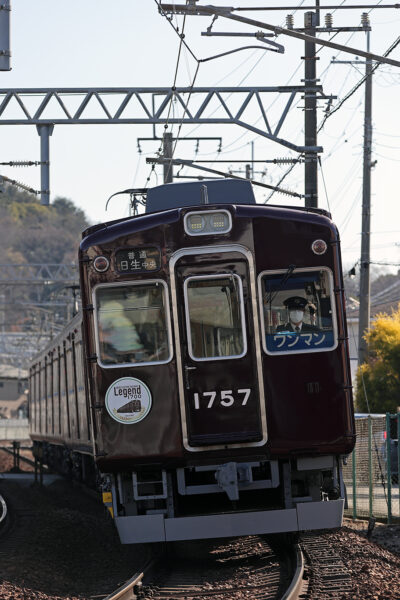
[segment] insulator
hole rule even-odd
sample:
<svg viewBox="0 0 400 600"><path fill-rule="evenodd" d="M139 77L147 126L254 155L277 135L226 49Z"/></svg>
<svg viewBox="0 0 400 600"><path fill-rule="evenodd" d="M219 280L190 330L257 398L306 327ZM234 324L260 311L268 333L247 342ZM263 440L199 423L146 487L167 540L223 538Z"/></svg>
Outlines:
<svg viewBox="0 0 400 600"><path fill-rule="evenodd" d="M361 23L363 27L369 27L370 25L369 13L364 12L361 16Z"/></svg>
<svg viewBox="0 0 400 600"><path fill-rule="evenodd" d="M326 28L331 29L333 26L333 17L332 13L327 13L325 16L325 24Z"/></svg>
<svg viewBox="0 0 400 600"><path fill-rule="evenodd" d="M277 164L292 164L299 161L297 160L299 159L287 158L289 157L284 157L282 158L278 158L274 160L274 163Z"/></svg>
<svg viewBox="0 0 400 600"><path fill-rule="evenodd" d="M287 29L293 29L294 25L294 18L292 14L288 14L287 16L286 14L286 25Z"/></svg>

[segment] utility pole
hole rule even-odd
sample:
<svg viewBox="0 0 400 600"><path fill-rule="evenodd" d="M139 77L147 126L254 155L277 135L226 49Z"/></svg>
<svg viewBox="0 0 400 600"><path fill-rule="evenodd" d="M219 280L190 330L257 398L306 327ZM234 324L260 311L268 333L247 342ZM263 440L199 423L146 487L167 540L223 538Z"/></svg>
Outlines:
<svg viewBox="0 0 400 600"><path fill-rule="evenodd" d="M10 17L11 9L10 0L3 0L0 6L0 71L11 71L10 61L11 57L10 44Z"/></svg>
<svg viewBox="0 0 400 600"><path fill-rule="evenodd" d="M305 138L304 145L315 147L317 144L317 99L315 89L317 83L316 72L316 46L315 42L309 41L305 41L305 53L304 57L305 65L305 73L304 82L305 86L304 105L304 126ZM318 207L318 159L316 151L307 151L304 153L305 173L305 207ZM320 13L306 12L304 18L305 34L315 37Z"/></svg>
<svg viewBox="0 0 400 600"><path fill-rule="evenodd" d="M367 361L367 346L364 336L369 327L370 321L370 227L371 205L371 160L372 138L372 60L367 58L366 63L365 98L364 129L363 177L362 218L361 247L360 272L360 295L359 318L359 365ZM368 52L370 44L370 32L366 31ZM363 18L368 18L368 14L364 13Z"/></svg>
<svg viewBox="0 0 400 600"><path fill-rule="evenodd" d="M171 132L165 132L163 135L163 159L172 159L173 155L173 141ZM173 165L172 161L164 164L163 171L163 177L164 183L169 183L173 182Z"/></svg>

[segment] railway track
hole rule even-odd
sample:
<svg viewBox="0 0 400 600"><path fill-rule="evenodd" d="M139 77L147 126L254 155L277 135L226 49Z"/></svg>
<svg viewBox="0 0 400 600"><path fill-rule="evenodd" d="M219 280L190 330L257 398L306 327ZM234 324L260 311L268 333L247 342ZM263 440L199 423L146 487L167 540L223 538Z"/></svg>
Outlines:
<svg viewBox="0 0 400 600"><path fill-rule="evenodd" d="M299 544L290 546L267 538L254 536L219 542L186 543L175 547L174 551L152 563L151 567L136 575L104 600L232 600L246 598L255 600L338 600L352 593L351 575L338 553L324 534L306 533L301 536Z"/></svg>
<svg viewBox="0 0 400 600"><path fill-rule="evenodd" d="M304 600L341 600L343 596L352 592L352 584L351 575L335 547L333 547L327 536L320 532L318 533L306 533L301 536L300 542L301 548L305 558L305 575L307 579L307 589L303 596Z"/></svg>
<svg viewBox="0 0 400 600"><path fill-rule="evenodd" d="M188 598L198 600L232 600L247 597L257 600L295 600L301 588L303 572L303 563L302 554L299 547L284 545L276 540L272 541L264 537L250 536L250 537L225 540L180 543L168 549L168 553L154 563L142 573L136 575L122 587L108 597L107 600L128 600L133 599L148 600L176 600Z"/></svg>

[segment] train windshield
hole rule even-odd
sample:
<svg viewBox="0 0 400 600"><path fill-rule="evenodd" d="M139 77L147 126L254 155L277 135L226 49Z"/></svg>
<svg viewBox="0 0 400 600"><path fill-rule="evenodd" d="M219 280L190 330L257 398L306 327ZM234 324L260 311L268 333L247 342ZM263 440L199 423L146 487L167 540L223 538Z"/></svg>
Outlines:
<svg viewBox="0 0 400 600"><path fill-rule="evenodd" d="M334 349L337 345L337 333L333 291L333 279L330 270L325 269L313 269L295 270L288 275L287 271L266 272L261 274L259 278L260 297L262 298L262 317L264 328L263 342L265 351L269 354L278 354L325 351Z"/></svg>
<svg viewBox="0 0 400 600"><path fill-rule="evenodd" d="M165 285L162 281L113 286L98 286L95 291L99 360L100 364L107 366L167 362L171 357L171 337L166 315L166 306L167 298Z"/></svg>
<svg viewBox="0 0 400 600"><path fill-rule="evenodd" d="M234 358L244 356L247 350L246 346L242 286L240 278L236 275L226 275L189 277L185 282L185 292L186 314L189 344L189 353L192 359L199 360Z"/></svg>

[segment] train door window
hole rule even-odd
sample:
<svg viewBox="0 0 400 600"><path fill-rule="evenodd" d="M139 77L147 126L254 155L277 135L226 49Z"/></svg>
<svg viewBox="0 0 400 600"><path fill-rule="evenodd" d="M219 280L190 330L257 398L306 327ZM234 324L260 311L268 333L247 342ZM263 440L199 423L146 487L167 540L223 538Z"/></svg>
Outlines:
<svg viewBox="0 0 400 600"><path fill-rule="evenodd" d="M29 380L29 415L31 422L31 430L36 432L36 409L35 411L36 406L35 383L35 366L32 366L30 375Z"/></svg>
<svg viewBox="0 0 400 600"><path fill-rule="evenodd" d="M43 372L44 384L43 388L44 392L45 406L45 418L44 429L47 434L48 432L48 420L49 408L48 403L49 405L48 384L48 366L47 355L44 360L44 367Z"/></svg>
<svg viewBox="0 0 400 600"><path fill-rule="evenodd" d="M43 386L42 379L42 375L43 371L42 368L42 364L43 363L39 362L38 379L38 392L39 406L38 404L39 412L38 418L39 420L39 432L42 432L42 413L43 409L42 394Z"/></svg>
<svg viewBox="0 0 400 600"><path fill-rule="evenodd" d="M230 274L214 276L202 276L188 277L184 283L184 288L189 350L189 354L192 359L197 361L243 357L247 353L242 284L239 276Z"/></svg>
<svg viewBox="0 0 400 600"><path fill-rule="evenodd" d="M72 368L71 351L71 347L66 345L64 341L63 354L63 369L65 381L65 385L64 390L67 424L68 437L72 438L71 437L71 418L70 403L72 400L72 391L69 387L69 382L72 381ZM72 421L72 427L74 427L74 423Z"/></svg>
<svg viewBox="0 0 400 600"><path fill-rule="evenodd" d="M46 368L46 365L45 360L41 363L41 399L42 409L41 407L42 416L41 414L42 428L43 432L47 432L47 412L48 408L47 401Z"/></svg>
<svg viewBox="0 0 400 600"><path fill-rule="evenodd" d="M97 348L100 366L111 367L131 365L159 364L169 362L172 357L172 341L169 314L167 286L162 280L153 281L115 285L103 285L97 286L94 292L94 299L96 314L96 324Z"/></svg>
<svg viewBox="0 0 400 600"><path fill-rule="evenodd" d="M259 297L261 301L261 317L263 325L263 346L266 353L274 355L292 353L307 353L333 350L337 345L337 330L333 289L333 279L331 271L326 268L299 269L264 272L259 275Z"/></svg>
<svg viewBox="0 0 400 600"><path fill-rule="evenodd" d="M75 404L76 431L77 438L80 439L80 422L79 407L78 384L77 375L76 354L75 341L75 337L76 336L72 335L72 360L73 376L72 380L73 388L73 393Z"/></svg>
<svg viewBox="0 0 400 600"><path fill-rule="evenodd" d="M47 395L49 403L48 426L48 432L54 433L54 408L53 385L53 354L49 353L48 357L47 368Z"/></svg>
<svg viewBox="0 0 400 600"><path fill-rule="evenodd" d="M54 432L61 433L60 408L60 359L58 346L53 352L54 367L53 368L53 383L54 405Z"/></svg>
<svg viewBox="0 0 400 600"><path fill-rule="evenodd" d="M60 431L61 435L66 434L67 430L65 419L66 415L66 403L65 380L65 371L64 350L62 346L59 346L59 419Z"/></svg>
<svg viewBox="0 0 400 600"><path fill-rule="evenodd" d="M76 371L77 385L78 403L79 421L80 433L89 440L88 433L88 420L86 411L87 407L84 383L84 377L82 357L82 339L75 337L75 359Z"/></svg>

